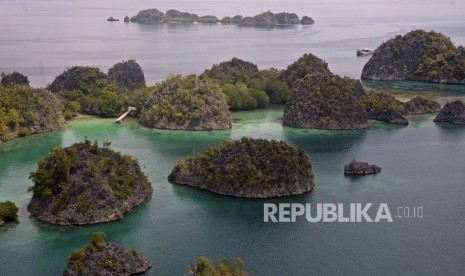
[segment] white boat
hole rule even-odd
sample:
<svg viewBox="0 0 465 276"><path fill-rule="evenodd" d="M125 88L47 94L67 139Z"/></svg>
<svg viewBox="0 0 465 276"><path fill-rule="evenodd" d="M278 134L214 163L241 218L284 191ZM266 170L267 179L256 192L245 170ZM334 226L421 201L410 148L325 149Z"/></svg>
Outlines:
<svg viewBox="0 0 465 276"><path fill-rule="evenodd" d="M358 56L365 56L372 55L374 52L374 50L367 48L363 48L361 49L357 49L356 54Z"/></svg>

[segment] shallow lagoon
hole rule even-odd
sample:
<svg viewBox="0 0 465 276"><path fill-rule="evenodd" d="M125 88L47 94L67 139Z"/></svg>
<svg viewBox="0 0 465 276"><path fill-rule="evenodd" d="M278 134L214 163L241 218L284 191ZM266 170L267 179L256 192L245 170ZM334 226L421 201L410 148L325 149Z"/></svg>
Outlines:
<svg viewBox="0 0 465 276"><path fill-rule="evenodd" d="M126 246L138 248L148 256L154 266L149 275L182 275L198 254L214 258L242 256L246 261L248 270L253 274L286 275L330 274L335 275L351 274L366 275L418 274L429 275L439 274L458 275L463 272L462 258L465 253L463 238L465 208L463 204L465 148L465 127L434 125L431 115L410 117L411 124L407 127L397 127L375 122L371 130L337 132L314 130L297 130L282 127L278 120L282 115L282 108L276 107L267 110L235 113L233 130L208 133L153 130L141 127L130 120L118 126L110 119L73 120L65 130L23 138L0 145L0 200L12 199L20 206L20 222L0 229L0 266L4 275L59 275L65 267L66 258L73 249L85 245L93 231L106 231L110 239ZM139 160L153 185L154 192L150 200L127 215L122 221L85 227L56 227L32 220L26 210L30 195L26 191L31 184L27 176L35 167L36 162L47 154L49 148L81 141L85 139L111 140L114 149L134 156ZM187 187L170 184L165 180L176 161L196 151L201 151L209 145L218 145L223 139L238 138L243 136L282 139L296 146L303 147L310 156L314 167L316 187L313 193L284 199L262 200L248 200L225 197ZM310 223L304 220L289 224L268 224L263 222L263 202L337 203L342 202L387 202L391 208L424 206L423 219L398 219L391 223ZM382 174L355 179L343 177L343 166L354 157L383 166Z"/></svg>

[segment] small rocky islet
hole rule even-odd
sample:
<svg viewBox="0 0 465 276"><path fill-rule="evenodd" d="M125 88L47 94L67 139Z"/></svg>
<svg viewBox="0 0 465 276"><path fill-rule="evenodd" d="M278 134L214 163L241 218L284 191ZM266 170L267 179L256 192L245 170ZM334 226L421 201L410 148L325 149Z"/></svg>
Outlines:
<svg viewBox="0 0 465 276"><path fill-rule="evenodd" d="M84 141L65 148L59 147L51 150L51 154L39 162L37 170L30 173L30 178L34 184L29 190L33 193L32 198L27 208L34 218L51 224L64 225L86 225L113 221L122 219L125 213L144 202L152 192L152 188L145 175L141 170L136 160L129 156L121 154L112 150L108 142L100 146L96 142Z"/></svg>
<svg viewBox="0 0 465 276"><path fill-rule="evenodd" d="M445 104L438 114L434 120L434 122L439 123L445 123L461 125L465 125L465 104L463 101L459 100L454 100L456 101L449 102Z"/></svg>
<svg viewBox="0 0 465 276"><path fill-rule="evenodd" d="M8 200L4 202L0 202L0 227L2 227L6 223L10 222L14 222L18 220L18 211L19 209L14 202Z"/></svg>
<svg viewBox="0 0 465 276"><path fill-rule="evenodd" d="M203 152L192 156L178 162L174 167L168 178L170 182L199 188L224 195L247 198L269 198L296 195L312 191L314 187L313 173L311 164L304 150L294 148L282 141L246 138L245 137L239 140L225 141L218 147L210 147Z"/></svg>
<svg viewBox="0 0 465 276"><path fill-rule="evenodd" d="M134 249L127 249L115 243L105 241L106 234L103 232L94 232L92 235L92 242L83 248L73 251L68 258L68 263L63 273L64 276L97 275L101 276L108 275L121 275L126 276L140 274L149 270L152 266L149 260L141 253Z"/></svg>
<svg viewBox="0 0 465 276"><path fill-rule="evenodd" d="M283 12L275 13L269 11L253 16L246 16L238 15L231 17L225 17L221 19L213 15L200 16L196 14L180 11L173 9L167 10L165 13L155 8L153 9L140 10L136 16L126 19L131 22L150 24L175 23L188 24L195 23L216 24L214 23L231 24L235 24L246 27L273 27L277 25L296 25L300 24L305 25L311 25L316 22L309 16L305 16L300 19L298 15L294 13Z"/></svg>
<svg viewBox="0 0 465 276"><path fill-rule="evenodd" d="M376 165L367 163L368 162L364 162L356 161L354 158L349 164L345 165L344 170L344 174L347 175L365 175L376 174L381 172L382 168Z"/></svg>

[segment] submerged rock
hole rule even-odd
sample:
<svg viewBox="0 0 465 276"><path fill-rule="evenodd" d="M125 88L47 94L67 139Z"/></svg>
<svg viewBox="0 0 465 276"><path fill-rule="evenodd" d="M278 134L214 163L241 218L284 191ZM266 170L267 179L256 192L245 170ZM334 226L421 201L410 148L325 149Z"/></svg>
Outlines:
<svg viewBox="0 0 465 276"><path fill-rule="evenodd" d="M465 84L465 72L464 68L465 58L465 50L462 46L456 48L449 38L442 34L433 31L429 32L421 30L416 30L410 32L403 36L399 35L381 44L364 67L362 73L362 79L379 80L407 80L440 83Z"/></svg>
<svg viewBox="0 0 465 276"><path fill-rule="evenodd" d="M404 108L403 113L405 115L416 115L427 114L436 113L440 111L441 107L441 105L435 101L431 100L421 97L418 96L409 101L404 104Z"/></svg>
<svg viewBox="0 0 465 276"><path fill-rule="evenodd" d="M454 124L465 125L465 104L464 102L460 100L456 100L456 101L446 103L434 120L434 122L441 123L449 123Z"/></svg>
<svg viewBox="0 0 465 276"><path fill-rule="evenodd" d="M343 78L336 75L328 74L310 74L302 79L296 81L291 90L284 110L283 125L296 128L319 129L341 130L362 129L370 128L365 111L362 107L359 100L359 95L364 93L362 87L359 82L348 78Z"/></svg>
<svg viewBox="0 0 465 276"><path fill-rule="evenodd" d="M224 195L249 198L265 198L295 195L311 191L314 187L312 166L307 156L303 150L294 148L282 141L272 141L261 139L242 138L241 140L223 142L219 147L210 147L202 153L188 158L177 163L168 178L171 182L195 187Z"/></svg>
<svg viewBox="0 0 465 276"><path fill-rule="evenodd" d="M355 160L352 160L351 162L344 167L344 174L347 175L361 175L376 174L382 171L381 167L371 164L369 164L365 162L359 162Z"/></svg>
<svg viewBox="0 0 465 276"><path fill-rule="evenodd" d="M146 105L140 114L139 123L148 127L161 129L184 130L196 131L205 130L215 130L228 129L232 127L231 116L226 101L219 87L210 80L200 80L194 75L183 77L179 76L172 76L155 87L155 92Z"/></svg>
<svg viewBox="0 0 465 276"><path fill-rule="evenodd" d="M369 116L370 119L376 120L384 122L391 124L401 125L405 126L409 124L408 120L399 113L394 111L383 111L383 112L372 115Z"/></svg>
<svg viewBox="0 0 465 276"><path fill-rule="evenodd" d="M31 173L30 178L34 184L30 189L33 193L28 209L35 218L48 223L62 225L83 225L107 222L122 219L124 213L144 202L152 192L152 188L146 177L141 170L137 161L129 156L113 151L108 143L104 143L103 147L99 147L96 141L93 145L89 140L64 148L59 147L52 150L49 156L39 162L37 171Z"/></svg>
<svg viewBox="0 0 465 276"><path fill-rule="evenodd" d="M120 275L128 276L146 272L151 268L151 264L148 259L135 249L126 249L112 242L108 243L104 240L106 235L102 232L94 232L92 243L81 249L74 251L68 258L68 265L62 275L66 276L95 275L101 276Z"/></svg>
<svg viewBox="0 0 465 276"><path fill-rule="evenodd" d="M115 18L111 16L106 20L110 22L118 21L120 20Z"/></svg>

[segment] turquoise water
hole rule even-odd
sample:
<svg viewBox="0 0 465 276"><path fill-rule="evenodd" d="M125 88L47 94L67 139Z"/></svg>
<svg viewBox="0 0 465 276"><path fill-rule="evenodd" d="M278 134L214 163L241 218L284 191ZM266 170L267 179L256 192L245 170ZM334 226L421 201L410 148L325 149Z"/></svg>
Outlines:
<svg viewBox="0 0 465 276"><path fill-rule="evenodd" d="M209 133L166 131L146 129L130 121L117 126L112 120L100 119L71 121L65 130L18 139L0 145L0 201L8 199L15 201L21 210L19 223L0 228L0 266L2 275L59 275L64 269L67 257L73 249L86 245L93 231L106 231L109 239L125 246L139 248L152 262L153 268L148 275L183 275L188 265L200 254L214 258L242 256L246 261L247 270L253 275L464 275L463 260L465 245L463 236L465 208L463 202L464 193L465 131L463 127L435 125L430 115L409 118L411 123L407 128L375 123L371 130L337 132L313 130L297 130L282 127L278 120L282 115L282 108L275 107L269 110L235 113L233 130ZM142 165L154 188L154 193L148 201L125 216L122 221L85 227L58 227L32 220L25 209L32 194L25 193L31 183L28 179L29 172L35 169L36 162L47 155L49 147L66 146L85 139L111 140L114 149L135 156ZM306 150L314 167L316 189L310 194L283 199L261 200L248 200L225 197L187 187L170 184L165 180L176 161L209 145L218 145L222 140L241 136L281 139ZM391 208L424 206L424 217L420 219L395 219L393 223L310 223L303 220L289 224L271 224L263 222L263 202L333 202L387 202ZM343 166L354 157L380 165L383 169L382 174L355 179L343 177Z"/></svg>

